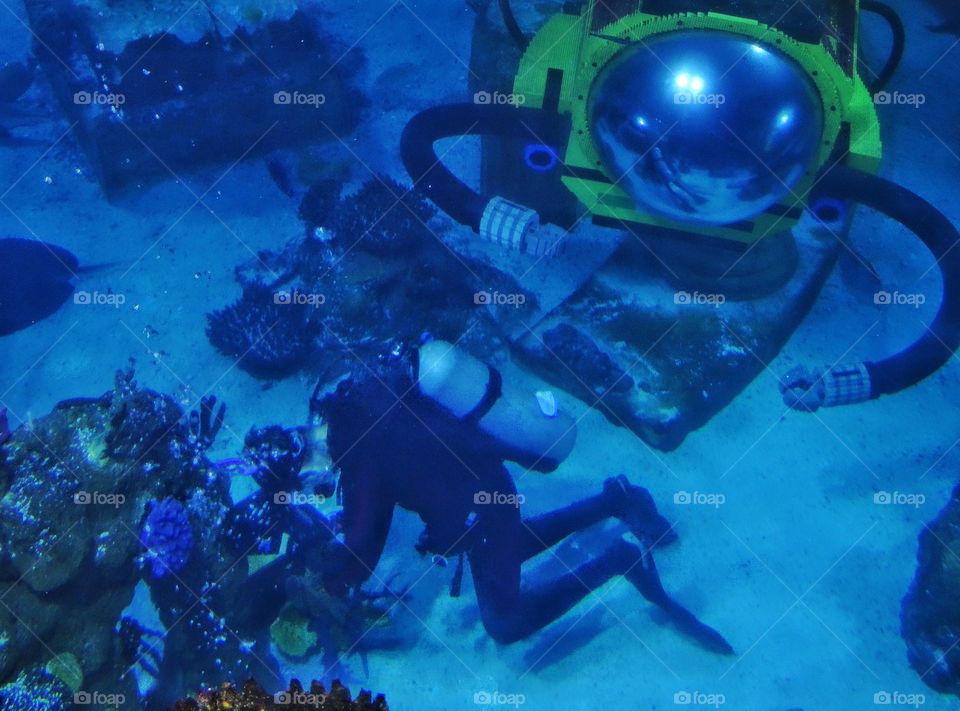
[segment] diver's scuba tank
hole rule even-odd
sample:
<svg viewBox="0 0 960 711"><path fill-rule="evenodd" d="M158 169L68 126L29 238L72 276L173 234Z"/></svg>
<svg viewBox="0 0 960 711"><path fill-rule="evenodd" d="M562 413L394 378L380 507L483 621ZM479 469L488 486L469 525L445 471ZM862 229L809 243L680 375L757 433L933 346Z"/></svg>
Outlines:
<svg viewBox="0 0 960 711"><path fill-rule="evenodd" d="M507 453L505 457L537 471L549 472L555 469L570 453L576 440L576 422L569 414L559 409L552 393L527 390L504 381L497 369L484 363L456 346L442 340L431 340L420 347L415 364L415 377L419 392L432 400L460 421L474 421L479 428L502 444Z"/></svg>

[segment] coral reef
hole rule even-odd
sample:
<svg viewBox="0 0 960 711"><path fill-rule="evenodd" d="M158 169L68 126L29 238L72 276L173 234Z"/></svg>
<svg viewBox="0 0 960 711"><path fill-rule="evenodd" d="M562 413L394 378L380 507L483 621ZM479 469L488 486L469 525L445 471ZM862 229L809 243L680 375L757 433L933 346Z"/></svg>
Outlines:
<svg viewBox="0 0 960 711"><path fill-rule="evenodd" d="M308 236L291 242L281 252L258 254L258 259L236 269L245 296L238 304L210 315L209 338L220 351L237 358L250 347L253 337L274 321L270 297L246 298L261 293L267 280L282 273L279 283L270 283L296 304L313 298L309 316L301 317L307 327L281 341L284 347L296 346L293 368L246 368L257 377L280 377L305 364L321 379L332 379L390 349L398 341L416 342L425 330L488 357L503 346L502 330L494 316L475 299L477 292L498 288L502 293L525 293L517 282L482 263L463 257L432 232L428 224L435 211L418 194L390 179L382 176L371 180L354 193L332 204L338 188L330 183L317 183L303 199L300 212ZM532 294L526 296L528 304L536 302Z"/></svg>
<svg viewBox="0 0 960 711"><path fill-rule="evenodd" d="M293 680L285 691L270 695L251 678L239 688L231 684L226 684L218 690L198 693L197 698L178 701L172 711L308 711L389 711L385 697L381 694L374 699L370 692L362 690L354 700L348 688L335 680L328 692L321 683L314 681L306 691L298 680Z"/></svg>
<svg viewBox="0 0 960 711"><path fill-rule="evenodd" d="M935 520L924 527L919 535L918 564L915 576L901 606L901 633L906 643L909 662L926 684L938 691L960 696L960 606L956 603L960 597L960 558L957 553L960 548L960 484L954 490L948 503Z"/></svg>
<svg viewBox="0 0 960 711"><path fill-rule="evenodd" d="M435 213L435 209L412 190L406 188L387 176L379 175L363 185L359 191L341 203L338 209L333 211L329 223L321 226L329 227L348 248L355 244L359 249L392 256L415 253L434 237L426 225Z"/></svg>
<svg viewBox="0 0 960 711"><path fill-rule="evenodd" d="M62 709L72 694L138 700L150 708L171 704L187 689L216 688L226 680L279 672L274 643L293 656L321 649L326 657L352 648L370 623L386 624L390 619L363 597L341 602L299 587L320 585L336 526L317 508L324 500L308 477L323 479L317 472L301 472L307 462L323 471L325 461L309 428L287 430L273 425L250 430L242 459L211 463L205 453L221 425L224 409L210 396L188 415L170 397L139 387L131 369L118 372L114 389L100 397L62 401L52 412L13 432L0 451L0 581L5 589L0 618L0 709ZM229 474L251 474L261 487L236 503L229 496ZM128 609L136 594L141 605L147 595L157 616L137 620ZM340 694L329 708L350 708ZM331 481L320 482L329 495Z"/></svg>
<svg viewBox="0 0 960 711"><path fill-rule="evenodd" d="M192 3L187 0L168 0L147 5L137 0L75 0L77 6L86 10L86 17L96 38L108 51L119 52L128 42L165 33L174 34L186 42L194 42L209 34L228 34L243 30L251 31L272 20L290 18L299 6L297 0L283 0L238 2L221 0L206 0L202 3Z"/></svg>
<svg viewBox="0 0 960 711"><path fill-rule="evenodd" d="M338 203L341 189L338 181L330 179L323 179L312 183L301 200L298 211L299 218L306 225L307 236L315 236L320 229L328 226Z"/></svg>
<svg viewBox="0 0 960 711"><path fill-rule="evenodd" d="M209 465L190 437L189 419L171 398L137 386L131 369L118 372L114 390L100 397L62 401L52 412L13 432L0 452L0 579L7 590L0 616L0 684L7 683L6 696L28 692L40 677L11 677L16 671L36 667L73 691L80 685L135 698L138 690L131 676L123 674L134 661L125 655L120 637L114 632L142 574L138 561L143 549L139 533L145 527L157 537L168 525L175 541L161 546L167 566L181 567L179 575L201 590L195 579L207 572L187 574L192 563L206 566L211 575L223 575L228 563L214 563L224 546L214 541L216 523L228 507L227 480ZM210 552L205 556L186 558L181 526L184 513ZM168 635L168 644L176 648L188 630L176 628Z"/></svg>
<svg viewBox="0 0 960 711"><path fill-rule="evenodd" d="M303 658L314 648L318 639L318 634L309 629L310 619L299 613L293 608L285 607L270 627L271 638L281 652L286 655L293 658Z"/></svg>
<svg viewBox="0 0 960 711"><path fill-rule="evenodd" d="M0 711L64 711L68 706L68 700L72 695L66 685L55 676L42 669L22 670L14 680L0 687Z"/></svg>
<svg viewBox="0 0 960 711"><path fill-rule="evenodd" d="M216 349L226 356L237 360L240 367L257 376L267 379L279 378L291 374L303 366L314 347L313 340L318 329L314 321L313 309L309 304L288 302L282 294L258 282L247 286L239 300L233 304L208 315L207 336Z"/></svg>
<svg viewBox="0 0 960 711"><path fill-rule="evenodd" d="M282 491L294 491L302 489L299 476L306 457L306 445L301 431L275 426L254 428L246 435L244 445L246 454L255 466L253 477L263 490L270 494Z"/></svg>
<svg viewBox="0 0 960 711"><path fill-rule="evenodd" d="M150 563L150 572L154 578L160 578L170 573L174 574L183 569L190 557L194 542L192 531L186 510L180 502L170 496L160 501L151 501L149 512L142 528L140 539L146 551L143 557L144 562Z"/></svg>
<svg viewBox="0 0 960 711"><path fill-rule="evenodd" d="M0 445L2 445L9 439L11 434L9 424L7 412L7 408L0 408Z"/></svg>

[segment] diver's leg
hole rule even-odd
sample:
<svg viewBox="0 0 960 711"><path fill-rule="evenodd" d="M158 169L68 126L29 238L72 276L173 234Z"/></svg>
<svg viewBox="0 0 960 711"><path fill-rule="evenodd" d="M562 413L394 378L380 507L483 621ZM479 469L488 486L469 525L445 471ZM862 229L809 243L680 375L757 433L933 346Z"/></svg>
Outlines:
<svg viewBox="0 0 960 711"><path fill-rule="evenodd" d="M522 520L521 538L518 544L519 555L526 560L552 547L573 533L583 530L612 516L611 502L602 493L576 502L560 509Z"/></svg>
<svg viewBox="0 0 960 711"><path fill-rule="evenodd" d="M580 566L574 571L547 583L535 585L521 591L520 582L520 560L516 546L516 538L508 535L487 536L470 551L470 563L482 619L487 632L499 643L508 644L524 638L558 619L593 590L597 589L613 577L625 573L632 563L628 544L622 540L597 557Z"/></svg>
<svg viewBox="0 0 960 711"><path fill-rule="evenodd" d="M522 559L526 560L552 547L573 533L587 528L607 518L614 517L624 520L637 537L652 547L673 542L677 537L670 524L657 512L655 504L646 489L630 484L623 475L606 479L602 493L579 501L561 509L523 520L523 528L518 546Z"/></svg>
<svg viewBox="0 0 960 711"><path fill-rule="evenodd" d="M524 638L558 619L586 596L617 575L623 575L651 602L664 610L680 631L691 636L713 652L731 654L733 649L717 631L702 623L690 612L670 597L663 588L651 553L619 539L598 556L569 573L550 581L520 590L520 567L515 540L507 526L501 526L496 533L490 532L470 552L471 569L484 626L496 641L506 644Z"/></svg>

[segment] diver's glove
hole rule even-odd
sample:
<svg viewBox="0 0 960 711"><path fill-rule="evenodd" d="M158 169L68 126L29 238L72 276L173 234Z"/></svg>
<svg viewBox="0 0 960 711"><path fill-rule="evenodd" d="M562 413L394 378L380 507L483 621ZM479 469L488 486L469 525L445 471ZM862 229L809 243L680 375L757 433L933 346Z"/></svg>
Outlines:
<svg viewBox="0 0 960 711"><path fill-rule="evenodd" d="M796 366L787 373L780 383L779 388L785 404L792 409L813 412L820 408L859 403L871 399L872 390L869 372L864 363L835 366L817 373L804 366Z"/></svg>

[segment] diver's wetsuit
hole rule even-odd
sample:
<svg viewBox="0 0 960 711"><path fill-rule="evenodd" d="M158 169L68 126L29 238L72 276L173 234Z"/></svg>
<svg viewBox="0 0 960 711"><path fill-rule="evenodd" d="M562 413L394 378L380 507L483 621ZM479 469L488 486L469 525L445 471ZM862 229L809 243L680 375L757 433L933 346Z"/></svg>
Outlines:
<svg viewBox="0 0 960 711"><path fill-rule="evenodd" d="M524 520L515 501L516 487L502 460L519 458L471 422L461 422L417 390L408 361L398 358L374 365L339 384L337 391L317 404L328 425L327 441L331 456L341 472L344 547L337 549L324 580L330 593L341 594L370 578L382 552L396 504L417 513L426 525L419 549L445 556L467 553L484 626L494 639L505 644L525 637L559 618L585 596L615 575L625 575L647 598L668 612L677 624L716 652L733 651L718 633L701 623L664 594L650 553L618 537L601 555L556 580L521 588L521 565L571 534L612 516L625 517L648 548L676 537L657 511L649 494L621 478L608 480L602 493L553 512Z"/></svg>

